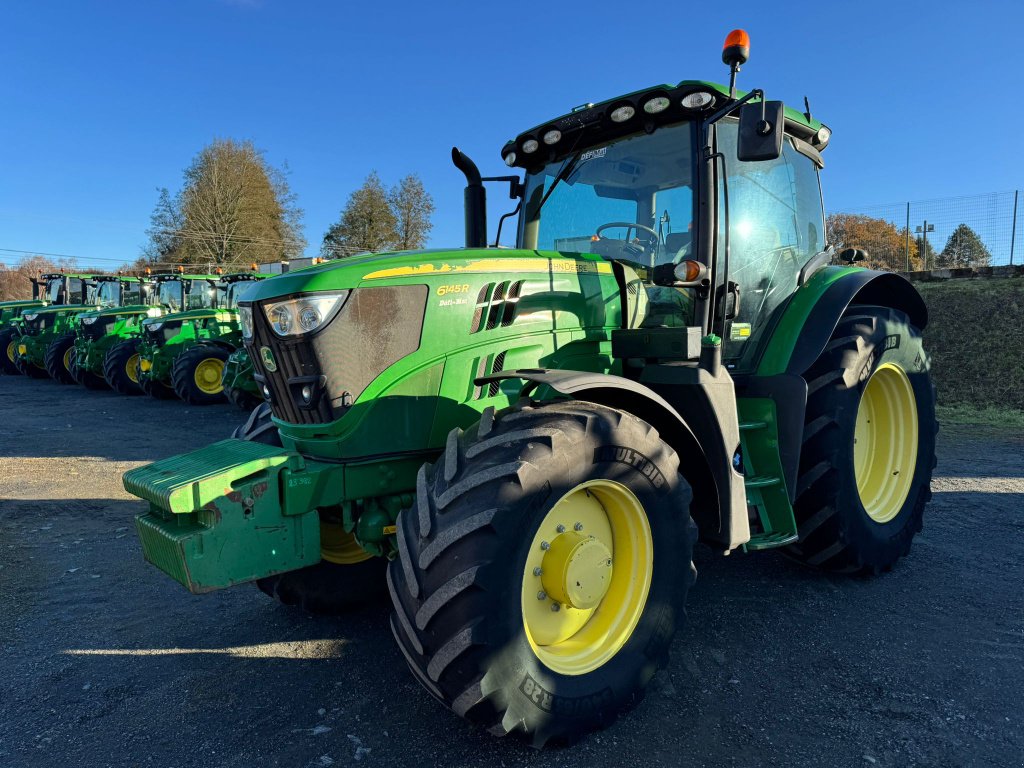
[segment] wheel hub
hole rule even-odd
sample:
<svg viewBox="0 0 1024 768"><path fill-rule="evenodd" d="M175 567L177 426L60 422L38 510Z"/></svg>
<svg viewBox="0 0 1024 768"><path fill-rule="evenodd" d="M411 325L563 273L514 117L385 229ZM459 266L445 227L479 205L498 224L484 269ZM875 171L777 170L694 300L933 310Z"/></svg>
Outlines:
<svg viewBox="0 0 1024 768"><path fill-rule="evenodd" d="M576 609L588 610L596 607L606 595L612 579L612 556L608 548L595 537L583 535L574 531L559 533L552 541L542 560L542 582L547 594L555 600Z"/></svg>

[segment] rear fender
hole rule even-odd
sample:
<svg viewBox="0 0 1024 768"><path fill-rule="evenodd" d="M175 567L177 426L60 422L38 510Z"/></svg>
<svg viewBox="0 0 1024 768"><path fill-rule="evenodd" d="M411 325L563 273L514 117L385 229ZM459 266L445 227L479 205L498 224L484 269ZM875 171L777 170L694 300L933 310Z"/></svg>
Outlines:
<svg viewBox="0 0 1024 768"><path fill-rule="evenodd" d="M897 274L864 269L832 266L821 270L794 294L773 332L757 369L757 376L773 376L783 374L802 375L822 353L844 312L852 305L860 304L890 307L905 312L914 326L923 331L928 321L927 307L921 295L907 279Z"/></svg>

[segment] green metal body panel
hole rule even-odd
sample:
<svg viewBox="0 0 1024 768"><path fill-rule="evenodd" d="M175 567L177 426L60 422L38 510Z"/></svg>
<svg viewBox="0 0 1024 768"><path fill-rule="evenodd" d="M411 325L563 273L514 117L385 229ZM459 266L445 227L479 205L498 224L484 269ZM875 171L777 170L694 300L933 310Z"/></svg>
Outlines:
<svg viewBox="0 0 1024 768"><path fill-rule="evenodd" d="M737 408L740 419L741 451L743 459L747 505L757 511L761 532L751 534L751 540L744 545L745 550L767 549L795 542L798 538L795 516L790 502L779 451L778 426L775 401L767 398L737 398Z"/></svg>
<svg viewBox="0 0 1024 768"><path fill-rule="evenodd" d="M850 267L828 266L818 271L803 285L794 292L778 324L767 343L756 372L758 376L770 376L779 374L784 372L796 346L808 317L829 287L843 278L861 271L860 267Z"/></svg>

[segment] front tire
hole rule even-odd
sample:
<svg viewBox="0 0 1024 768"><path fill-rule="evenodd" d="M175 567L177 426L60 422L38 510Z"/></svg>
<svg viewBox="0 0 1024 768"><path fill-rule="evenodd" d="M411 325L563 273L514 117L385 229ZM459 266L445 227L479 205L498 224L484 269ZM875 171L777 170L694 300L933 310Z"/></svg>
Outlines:
<svg viewBox="0 0 1024 768"><path fill-rule="evenodd" d="M75 381L71 373L72 360L74 356L74 347L76 336L75 332L68 332L55 339L47 349L44 359L45 367L51 378L63 384L74 384Z"/></svg>
<svg viewBox="0 0 1024 768"><path fill-rule="evenodd" d="M107 384L115 391L124 395L142 395L142 389L139 384L139 355L137 350L140 342L138 338L124 340L112 347L107 353L104 359L104 378Z"/></svg>
<svg viewBox="0 0 1024 768"><path fill-rule="evenodd" d="M786 549L788 555L809 565L833 572L875 574L889 569L910 550L913 537L922 529L924 507L931 497L930 483L935 461L936 419L928 357L922 346L921 333L901 310L859 305L846 310L823 353L805 375L809 390L799 472L795 510L800 541Z"/></svg>
<svg viewBox="0 0 1024 768"><path fill-rule="evenodd" d="M512 409L496 417L490 408L466 434L454 429L437 464L419 471L415 505L398 516L398 558L389 565L388 581L395 610L391 629L415 677L435 697L458 714L501 736L515 731L539 748L550 741L567 741L608 722L640 701L644 687L666 659L670 642L685 616L685 598L695 574L691 560L695 529L689 516L690 488L678 472L679 458L650 425L628 414L591 403L560 402Z"/></svg>
<svg viewBox="0 0 1024 768"><path fill-rule="evenodd" d="M221 347L208 344L196 344L178 355L173 364L171 377L173 389L180 399L191 405L207 405L224 402L225 398L222 382L224 367L230 353Z"/></svg>
<svg viewBox="0 0 1024 768"><path fill-rule="evenodd" d="M256 585L263 593L283 604L298 607L310 613L331 615L344 613L385 599L385 578L386 562L384 558L369 556L341 526L327 521L321 521L322 555L338 562L325 559L315 565L257 580ZM233 438L281 447L282 443L268 404L264 403L254 409L247 421L232 433Z"/></svg>

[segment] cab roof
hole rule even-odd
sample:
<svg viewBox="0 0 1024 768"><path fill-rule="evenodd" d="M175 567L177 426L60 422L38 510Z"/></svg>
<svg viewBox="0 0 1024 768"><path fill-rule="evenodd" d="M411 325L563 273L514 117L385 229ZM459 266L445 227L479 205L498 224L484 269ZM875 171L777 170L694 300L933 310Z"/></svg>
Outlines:
<svg viewBox="0 0 1024 768"><path fill-rule="evenodd" d="M642 131L651 132L659 126L682 122L710 114L746 96L747 92L739 91L730 99L728 86L708 81L684 80L674 85L668 84L656 85L597 103L589 103L575 108L567 114L524 131L504 145L500 153L509 166L535 170L578 149L601 144ZM827 146L831 132L824 124L790 107L785 107L785 130L820 151ZM688 109L682 105L683 97L702 91L711 94L713 100L700 109ZM654 115L644 109L644 105L660 97L668 99L670 105ZM623 106L631 106L636 112L622 123L611 120L611 113ZM546 144L543 137L550 131L561 132L561 137L552 144ZM533 152L524 152L524 143L533 140L539 145ZM509 153L514 153L513 161L509 163Z"/></svg>

